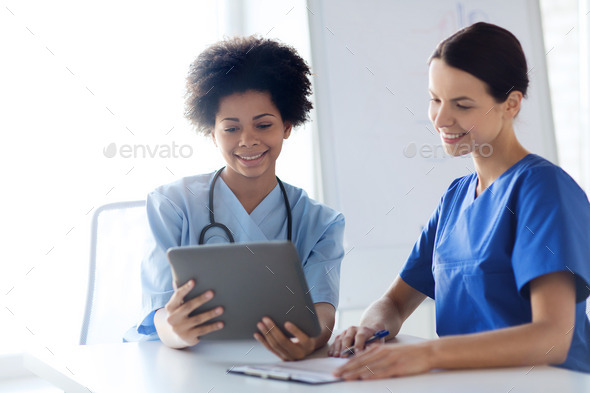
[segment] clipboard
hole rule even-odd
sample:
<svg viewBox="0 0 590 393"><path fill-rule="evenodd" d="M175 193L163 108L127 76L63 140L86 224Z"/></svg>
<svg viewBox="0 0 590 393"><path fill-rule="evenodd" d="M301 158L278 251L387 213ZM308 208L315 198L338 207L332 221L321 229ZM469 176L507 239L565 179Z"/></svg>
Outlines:
<svg viewBox="0 0 590 393"><path fill-rule="evenodd" d="M325 357L327 358L315 358L296 361L287 361L278 363L236 366L227 370L228 373L240 374L267 379L296 382L314 385L331 383L344 381L342 379L332 375L332 371L346 363L349 359Z"/></svg>

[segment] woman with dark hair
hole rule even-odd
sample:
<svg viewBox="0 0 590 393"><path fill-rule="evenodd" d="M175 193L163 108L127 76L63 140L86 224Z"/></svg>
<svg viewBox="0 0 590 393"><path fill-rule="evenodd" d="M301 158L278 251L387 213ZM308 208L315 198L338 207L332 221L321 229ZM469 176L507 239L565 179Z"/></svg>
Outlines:
<svg viewBox="0 0 590 393"><path fill-rule="evenodd" d="M168 347L181 348L196 345L202 336L223 328L223 323L210 320L223 314L222 306L193 315L193 311L208 302L214 295L210 290L187 302L182 300L194 286L193 280L178 288L174 288L166 253L169 247L232 242L257 242L273 240L292 240L298 252L322 330L318 337L310 337L288 321L284 328L295 336L289 340L268 317L259 322L256 338L275 354L285 360L300 359L327 343L333 327L338 300L340 263L344 255L343 246L344 219L341 214L309 198L303 190L281 182L275 174L275 163L280 154L283 141L289 137L293 128L305 122L312 105L308 98L311 92L309 67L293 48L269 39L250 37L224 40L213 45L200 54L191 65L187 81L186 115L200 133L211 137L227 164L215 173L193 176L159 187L149 194L147 200L148 219L156 244L142 263L143 319L126 338L161 339ZM215 221L224 225L210 226L210 211L215 211ZM213 207L209 202L210 191L214 191Z"/></svg>
<svg viewBox="0 0 590 393"><path fill-rule="evenodd" d="M516 37L503 28L488 23L477 23L459 31L439 44L429 60L430 118L448 154L461 155L455 147L459 144L467 145L476 169L475 173L455 180L448 188L415 245L401 272L384 295L365 311L359 327L351 327L337 337L329 353L339 357L342 350L352 346L360 353L336 371L336 375L349 379L371 379L422 373L432 369L475 368L550 364L590 373L590 323L585 312L585 301L590 292L590 205L584 192L562 169L537 155L529 153L517 140L513 125L528 87L527 66L524 54ZM365 341L378 330L388 329L390 339L398 333L402 324L427 296L435 300L437 332L440 338L413 345L373 345L363 351ZM479 148L486 145L485 154Z"/></svg>

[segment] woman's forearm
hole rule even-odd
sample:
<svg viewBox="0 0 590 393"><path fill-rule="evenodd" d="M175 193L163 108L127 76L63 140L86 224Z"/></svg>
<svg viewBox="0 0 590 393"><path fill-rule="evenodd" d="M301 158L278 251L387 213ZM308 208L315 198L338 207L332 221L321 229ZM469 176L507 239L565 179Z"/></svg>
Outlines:
<svg viewBox="0 0 590 393"><path fill-rule="evenodd" d="M335 311L334 306L328 303L316 303L315 308L321 328L321 332L319 336L315 337L314 349L318 349L324 346L329 340L333 332L335 321Z"/></svg>
<svg viewBox="0 0 590 393"><path fill-rule="evenodd" d="M426 296L410 286L398 275L393 283L382 297L369 306L367 310L363 313L360 324L377 330L386 329L390 332L388 338L393 338L398 334L401 327L404 322L424 300Z"/></svg>
<svg viewBox="0 0 590 393"><path fill-rule="evenodd" d="M568 272L556 272L536 278L530 284L530 295L532 310L532 323L480 333L445 337L432 342L432 359L434 368L465 368L546 364L559 364L565 361L571 345L575 320L575 288L573 276Z"/></svg>
<svg viewBox="0 0 590 393"><path fill-rule="evenodd" d="M555 324L547 323L529 323L529 324L481 333L444 337L437 340L429 341L427 345L432 349L432 368L443 368L447 369L460 368L474 368L508 366L538 365L547 364L559 364L565 361L571 344L572 334L572 329L557 329Z"/></svg>

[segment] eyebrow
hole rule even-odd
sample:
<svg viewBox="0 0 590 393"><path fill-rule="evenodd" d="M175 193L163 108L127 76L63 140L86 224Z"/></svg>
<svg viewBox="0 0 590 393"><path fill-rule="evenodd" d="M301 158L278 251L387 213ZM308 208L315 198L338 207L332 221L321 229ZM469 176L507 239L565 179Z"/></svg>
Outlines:
<svg viewBox="0 0 590 393"><path fill-rule="evenodd" d="M457 97L450 100L451 101L455 102L465 100L476 101L471 98L467 96L459 96L461 97ZM432 95L438 97L433 91L429 89L429 91L431 94Z"/></svg>
<svg viewBox="0 0 590 393"><path fill-rule="evenodd" d="M275 115L268 113L264 113L253 117L252 120L256 120L261 118L265 116L269 116L276 117ZM230 117L220 120L223 121L233 121L238 122L240 121L239 118L228 118Z"/></svg>
<svg viewBox="0 0 590 393"><path fill-rule="evenodd" d="M277 117L272 114L268 113L264 113L259 115L258 115L252 118L254 119L251 120L256 120L265 116L268 116Z"/></svg>
<svg viewBox="0 0 590 393"><path fill-rule="evenodd" d="M475 101L471 98L466 96L459 96L461 97L457 97L450 100L455 102L458 101L466 100Z"/></svg>

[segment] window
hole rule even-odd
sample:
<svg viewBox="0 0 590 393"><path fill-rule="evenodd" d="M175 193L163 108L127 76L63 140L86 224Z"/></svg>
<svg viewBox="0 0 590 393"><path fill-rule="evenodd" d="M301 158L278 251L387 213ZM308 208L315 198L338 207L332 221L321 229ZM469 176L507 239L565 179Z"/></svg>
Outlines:
<svg viewBox="0 0 590 393"><path fill-rule="evenodd" d="M589 3L570 0L557 2L549 0L540 1L541 7L547 65L557 146L559 165L575 179L581 187L585 189L586 193L590 192L590 170L587 159L590 154L590 146L588 136L588 130L582 126L583 117L588 108L581 108L582 97L588 93L589 86L584 86L580 77L583 73L588 74L588 70L581 70L582 48L581 42L586 44L586 57L590 47L587 40L590 36L584 35L584 28L590 25L588 19Z"/></svg>

